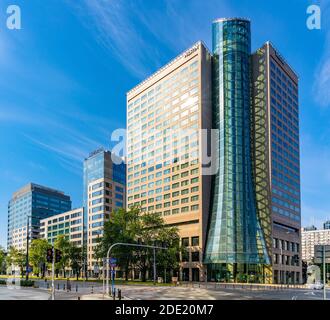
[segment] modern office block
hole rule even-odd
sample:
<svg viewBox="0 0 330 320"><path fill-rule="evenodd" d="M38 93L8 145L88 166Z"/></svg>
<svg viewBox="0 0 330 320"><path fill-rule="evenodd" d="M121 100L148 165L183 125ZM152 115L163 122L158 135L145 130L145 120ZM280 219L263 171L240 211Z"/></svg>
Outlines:
<svg viewBox="0 0 330 320"><path fill-rule="evenodd" d="M301 279L301 267L300 230L301 226L300 203L300 169L299 136L298 85L298 77L289 65L271 44L268 42L259 49L252 55L253 119L253 130L255 169L257 204L260 209L264 208L264 212L270 210L272 219L272 236L273 240L272 251L272 264L273 282L278 283L299 283ZM264 228L268 233L270 229Z"/></svg>
<svg viewBox="0 0 330 320"><path fill-rule="evenodd" d="M326 221L323 225L323 228L326 229L330 229L330 220Z"/></svg>
<svg viewBox="0 0 330 320"><path fill-rule="evenodd" d="M83 243L83 208L78 208L73 210L56 215L48 218L42 219L40 222L40 237L47 239L50 244L54 244L57 238L62 235L66 237L65 238L78 247L81 247Z"/></svg>
<svg viewBox="0 0 330 320"><path fill-rule="evenodd" d="M300 169L299 144L298 78L290 66L269 42L252 54L250 23L246 18L217 19L213 24L213 49L211 55L200 41L127 93L127 206L140 206L143 212L157 212L163 216L166 224L179 227L182 245L188 247L189 255L181 258L181 280L198 280L225 281L246 281L270 283L301 283L300 212ZM191 131L189 137L179 137L176 131L210 129L218 130L215 146L217 169L211 176L203 170L202 150L206 148L206 142Z"/></svg>
<svg viewBox="0 0 330 320"><path fill-rule="evenodd" d="M84 196L83 200L84 212L84 244L87 250L87 258L88 272L93 273L97 260L94 255L94 251L98 240L103 234L103 230L104 222L109 220L112 211L121 208L125 208L126 200L126 166L120 158L110 152L100 149L92 153L84 162Z"/></svg>
<svg viewBox="0 0 330 320"><path fill-rule="evenodd" d="M247 273L262 277L265 282L266 272L264 266L270 265L270 253L266 243L271 243L271 232L265 232L262 228L271 226L270 213L261 216L257 207L253 171L254 160L252 154L252 130L251 79L251 43L250 22L245 19L234 18L232 19L218 19L213 24L213 76L212 80L213 96L213 126L219 130L218 148L219 152L219 170L214 179L212 189L212 203L204 262L208 267L208 279L221 281L233 279L237 281L243 281Z"/></svg>
<svg viewBox="0 0 330 320"><path fill-rule="evenodd" d="M30 241L38 237L40 232L40 220L49 217L53 216L71 209L71 202L70 197L66 195L61 191L56 190L35 184L31 183L14 193L8 205L8 229L7 248L14 247L21 250L25 250L26 248L28 234Z"/></svg>
<svg viewBox="0 0 330 320"><path fill-rule="evenodd" d="M318 230L316 229L310 230L306 230L306 228L302 229L302 237L301 242L302 260L303 260L309 264L312 264L315 257L315 246L318 245L330 245L330 229L322 229Z"/></svg>
<svg viewBox="0 0 330 320"><path fill-rule="evenodd" d="M182 245L187 248L187 255L182 256L180 279L198 281L204 279L205 271L202 266L203 250L205 244L207 223L209 211L211 176L203 174L201 156L204 143L200 137L200 129L210 129L212 125L211 98L211 55L202 42L198 42L127 93L127 203L128 207L140 205L142 212L157 212L163 217L166 225L178 226Z"/></svg>

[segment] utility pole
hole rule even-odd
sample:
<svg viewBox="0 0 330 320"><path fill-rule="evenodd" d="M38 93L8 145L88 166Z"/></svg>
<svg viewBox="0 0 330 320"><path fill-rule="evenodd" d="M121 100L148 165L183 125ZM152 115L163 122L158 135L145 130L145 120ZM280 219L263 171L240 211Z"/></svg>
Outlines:
<svg viewBox="0 0 330 320"><path fill-rule="evenodd" d="M155 253L155 249L167 250L169 248L163 247L154 246L148 245L137 244L127 243L116 243L112 245L109 248L107 252L106 263L107 263L106 270L107 274L106 275L106 294L109 295L109 262L111 250L113 249L113 247L121 245L122 246L141 247L147 248L154 249L154 282L156 278L156 266Z"/></svg>
<svg viewBox="0 0 330 320"><path fill-rule="evenodd" d="M325 265L326 267L325 260L325 254L326 250L325 249L325 245L323 245L323 297L325 301L326 299L326 274Z"/></svg>
<svg viewBox="0 0 330 320"><path fill-rule="evenodd" d="M26 281L30 280L29 279L29 227L30 229L29 224L29 220L30 216L28 214L27 219L27 228L26 245Z"/></svg>
<svg viewBox="0 0 330 320"><path fill-rule="evenodd" d="M53 252L52 257L52 300L55 300L55 285L54 281L55 271L55 250L53 245L52 250L52 254Z"/></svg>
<svg viewBox="0 0 330 320"><path fill-rule="evenodd" d="M153 268L154 278L153 276L154 280L154 285L156 285L156 261L155 246L153 249Z"/></svg>

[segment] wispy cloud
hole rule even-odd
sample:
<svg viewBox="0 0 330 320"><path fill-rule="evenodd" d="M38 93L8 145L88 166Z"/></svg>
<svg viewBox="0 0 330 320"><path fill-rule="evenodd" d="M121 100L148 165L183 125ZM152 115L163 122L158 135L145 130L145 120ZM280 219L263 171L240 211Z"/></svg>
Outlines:
<svg viewBox="0 0 330 320"><path fill-rule="evenodd" d="M138 77L142 77L150 72L150 65L157 61L158 55L152 44L148 43L141 34L137 26L136 14L137 12L134 8L131 1L124 1L118 0L114 1L104 0L82 0L80 1L69 1L68 3L74 8L86 27L92 32L100 45L102 46L131 72Z"/></svg>
<svg viewBox="0 0 330 320"><path fill-rule="evenodd" d="M103 47L134 75L139 78L143 78L161 66L164 62L164 50L176 54L201 39L209 38L209 25L204 22L216 18L214 14L218 11L225 15L231 14L226 0L220 2L212 0L207 2L196 0L185 1L167 0L158 0L154 2L142 0L91 0L71 1L67 0L84 23L87 28L92 32L99 43ZM161 43L162 53L158 50Z"/></svg>

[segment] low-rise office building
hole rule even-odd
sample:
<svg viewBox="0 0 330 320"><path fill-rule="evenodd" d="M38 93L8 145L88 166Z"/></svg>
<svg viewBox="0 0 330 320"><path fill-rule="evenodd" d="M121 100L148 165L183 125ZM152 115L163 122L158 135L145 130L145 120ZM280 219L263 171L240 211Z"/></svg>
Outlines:
<svg viewBox="0 0 330 320"><path fill-rule="evenodd" d="M59 235L63 235L68 240L78 247L82 246L83 240L83 208L79 208L66 212L41 220L40 227L40 237L47 239L49 243L54 244Z"/></svg>

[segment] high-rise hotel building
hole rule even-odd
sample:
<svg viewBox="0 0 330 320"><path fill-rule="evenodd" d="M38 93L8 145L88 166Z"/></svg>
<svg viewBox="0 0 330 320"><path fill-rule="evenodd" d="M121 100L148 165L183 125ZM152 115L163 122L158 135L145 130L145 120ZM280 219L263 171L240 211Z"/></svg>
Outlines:
<svg viewBox="0 0 330 320"><path fill-rule="evenodd" d="M181 279L186 280L192 280L197 281L204 278L202 263L208 216L211 184L210 177L202 174L202 166L201 157L202 149L199 129L211 129L211 55L203 43L199 42L193 46L127 93L127 206L140 206L143 212L156 212L162 215L167 225L179 227L182 245L187 247L188 254L182 257Z"/></svg>
<svg viewBox="0 0 330 320"><path fill-rule="evenodd" d="M40 234L40 220L46 218L71 210L71 203L70 196L66 195L61 191L38 185L33 183L28 184L14 193L8 205L8 229L7 248L14 247L20 250L26 250L27 238L29 235L29 242L34 239L38 238Z"/></svg>
<svg viewBox="0 0 330 320"><path fill-rule="evenodd" d="M298 101L298 78L292 69L268 42L255 53L251 53L250 20L238 18L214 20L212 39L213 45L212 54L199 42L127 93L127 194L127 206L140 205L143 211L151 211L160 213L168 225L178 226L183 245L189 248L189 256L182 257L181 270L181 280L201 280L228 281L251 281L271 283L296 283L301 282L299 130ZM216 138L210 146L217 169L211 173L203 170L203 150L210 148L200 133L195 135L192 130L187 138L182 129L217 129ZM181 130L182 137L175 132Z"/></svg>
<svg viewBox="0 0 330 320"><path fill-rule="evenodd" d="M84 221L84 245L86 246L87 260L87 270L92 274L98 263L94 253L98 240L103 234L103 229L104 223L110 219L110 215L112 211L120 208L124 208L126 203L126 166L122 159L113 154L109 151L99 149L90 154L84 161L84 188L83 193ZM103 262L99 261L99 264Z"/></svg>

